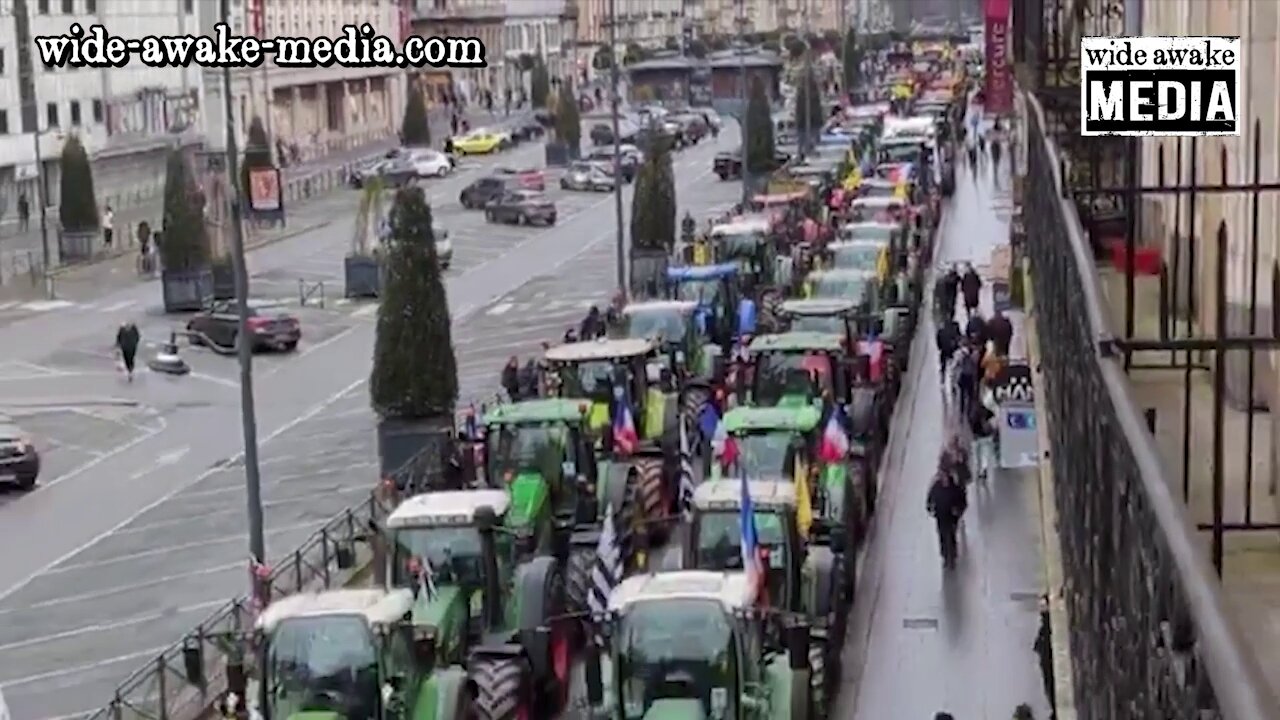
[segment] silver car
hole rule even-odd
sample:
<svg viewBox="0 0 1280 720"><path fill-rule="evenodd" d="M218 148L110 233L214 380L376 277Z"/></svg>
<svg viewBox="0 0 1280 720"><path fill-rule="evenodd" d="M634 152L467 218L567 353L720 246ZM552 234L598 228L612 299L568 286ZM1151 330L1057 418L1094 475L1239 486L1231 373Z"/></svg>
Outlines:
<svg viewBox="0 0 1280 720"><path fill-rule="evenodd" d="M569 167L560 181L561 188L567 190L606 192L613 191L615 183L612 175L596 164L579 162L574 164Z"/></svg>

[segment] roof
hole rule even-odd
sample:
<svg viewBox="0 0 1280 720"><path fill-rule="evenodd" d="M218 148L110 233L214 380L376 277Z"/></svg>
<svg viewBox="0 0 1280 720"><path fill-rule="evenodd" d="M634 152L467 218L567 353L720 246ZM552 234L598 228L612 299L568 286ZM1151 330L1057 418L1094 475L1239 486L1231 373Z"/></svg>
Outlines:
<svg viewBox="0 0 1280 720"><path fill-rule="evenodd" d="M698 303L694 301L670 300L656 300L643 302L631 303L624 307L622 312L624 316L651 311L672 311L682 313L691 313L697 308Z"/></svg>
<svg viewBox="0 0 1280 720"><path fill-rule="evenodd" d="M899 231L902 229L901 224L894 222L866 221L846 223L840 226L840 231L866 229L887 229L895 231Z"/></svg>
<svg viewBox="0 0 1280 720"><path fill-rule="evenodd" d="M858 306L854 301L842 299L793 299L785 301L782 305L782 312L791 314L806 316L824 316L835 315L855 310Z"/></svg>
<svg viewBox="0 0 1280 720"><path fill-rule="evenodd" d="M695 266L684 266L668 267L667 272L667 279L674 281L696 281L718 279L735 275L739 272L739 266L733 263L720 263L722 264Z"/></svg>
<svg viewBox="0 0 1280 720"><path fill-rule="evenodd" d="M751 216L742 216L731 222L714 225L711 231L712 235L723 234L762 233L767 232L770 222L768 217L762 214Z"/></svg>
<svg viewBox="0 0 1280 720"><path fill-rule="evenodd" d="M695 491L693 501L695 508L700 511L717 510L738 510L741 506L741 480L709 480L698 485ZM749 480L748 490L754 506L759 510L771 511L780 509L787 510L794 508L796 501L795 485L787 481L761 480Z"/></svg>
<svg viewBox="0 0 1280 720"><path fill-rule="evenodd" d="M810 350L817 351L839 351L843 345L840 336L834 334L805 331L797 331L777 334L761 335L752 339L749 347L750 351L754 353L774 351L779 352L798 352Z"/></svg>
<svg viewBox="0 0 1280 720"><path fill-rule="evenodd" d="M697 570L682 570L634 576L623 580L610 594L609 609L616 612L624 612L634 604L647 601L678 600L688 599L718 601L728 613L747 606L755 601L755 592L744 572L721 572Z"/></svg>
<svg viewBox="0 0 1280 720"><path fill-rule="evenodd" d="M483 416L483 424L487 426L492 425L519 424L549 422L577 422L583 419L583 401L561 398L545 398L497 405Z"/></svg>
<svg viewBox="0 0 1280 720"><path fill-rule="evenodd" d="M872 177L868 177L861 180L861 185L881 187L897 188L900 183L884 178L874 176Z"/></svg>
<svg viewBox="0 0 1280 720"><path fill-rule="evenodd" d="M774 430L800 432L807 432L816 427L821 418L821 411L815 405L801 405L803 406L754 407L740 406L729 411L723 418L727 432L736 433L755 430L765 431Z"/></svg>
<svg viewBox="0 0 1280 720"><path fill-rule="evenodd" d="M448 525L467 525L473 522L476 511L482 507L491 507L498 517L504 516L510 506L510 498L504 490L486 489L428 492L405 499L391 514L384 523L388 529Z"/></svg>
<svg viewBox="0 0 1280 720"><path fill-rule="evenodd" d="M864 197L856 197L852 202L853 206L872 207L885 207L904 206L908 204L906 199L898 197Z"/></svg>
<svg viewBox="0 0 1280 720"><path fill-rule="evenodd" d="M877 274L875 271L867 269L845 268L832 268L834 269L816 270L810 272L808 279L817 281L825 279L842 280L868 280L876 278Z"/></svg>
<svg viewBox="0 0 1280 720"><path fill-rule="evenodd" d="M888 239L868 238L857 238L859 239L837 241L828 244L826 249L833 254L843 250L881 250L887 247L889 243ZM836 267L835 270L848 269Z"/></svg>
<svg viewBox="0 0 1280 720"><path fill-rule="evenodd" d="M602 338L597 340L563 344L547 349L545 356L548 361L555 362L568 363L633 357L650 353L655 347L655 342L649 339L638 338L614 339Z"/></svg>
<svg viewBox="0 0 1280 720"><path fill-rule="evenodd" d="M412 609L413 593L406 589L399 589L388 592L382 589L340 589L290 595L271 603L258 617L255 627L267 633L273 632L281 622L294 618L342 615L360 615L370 624L387 624L399 621Z"/></svg>

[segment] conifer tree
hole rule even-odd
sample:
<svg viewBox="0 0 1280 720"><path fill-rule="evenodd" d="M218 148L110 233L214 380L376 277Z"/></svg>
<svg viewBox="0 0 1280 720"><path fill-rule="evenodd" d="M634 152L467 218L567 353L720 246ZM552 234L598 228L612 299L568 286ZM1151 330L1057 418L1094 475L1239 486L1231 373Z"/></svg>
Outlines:
<svg viewBox="0 0 1280 720"><path fill-rule="evenodd" d="M408 95L402 122L401 135L401 142L406 147L428 147L431 143L429 121L424 97L421 89L412 81L409 85Z"/></svg>
<svg viewBox="0 0 1280 720"><path fill-rule="evenodd" d="M571 157L577 157L580 150L581 136L581 120L577 100L571 83L566 81L561 84L555 119L558 138L571 148Z"/></svg>
<svg viewBox="0 0 1280 720"><path fill-rule="evenodd" d="M77 135L71 135L65 140L60 159L61 171L59 213L59 218L64 231L76 233L91 232L98 230L100 223L91 164L84 147Z"/></svg>
<svg viewBox="0 0 1280 720"><path fill-rule="evenodd" d="M532 67L530 77L530 97L533 107L543 109L547 108L550 94L550 79L545 63L541 57L537 56Z"/></svg>
<svg viewBox="0 0 1280 720"><path fill-rule="evenodd" d="M861 55L855 30L851 28L845 36L842 55L843 82L842 87L846 94L854 92L860 81L860 73Z"/></svg>
<svg viewBox="0 0 1280 720"><path fill-rule="evenodd" d="M795 100L795 125L800 136L801 148L806 150L811 147L825 123L821 94L812 64L807 61L802 69Z"/></svg>
<svg viewBox="0 0 1280 720"><path fill-rule="evenodd" d="M660 136L656 135L645 152L645 160L637 172L631 217L631 231L632 247L637 249L669 251L674 245L677 229L677 202L671 156L670 143Z"/></svg>
<svg viewBox="0 0 1280 720"><path fill-rule="evenodd" d="M753 174L771 172L775 167L775 145L771 110L763 85L759 77L753 77L750 86L746 118L747 145L746 152L746 171Z"/></svg>
<svg viewBox="0 0 1280 720"><path fill-rule="evenodd" d="M208 268L210 260L209 242L203 214L202 197L186 159L181 150L173 149L168 154L164 190L163 235L158 248L165 271L192 271Z"/></svg>

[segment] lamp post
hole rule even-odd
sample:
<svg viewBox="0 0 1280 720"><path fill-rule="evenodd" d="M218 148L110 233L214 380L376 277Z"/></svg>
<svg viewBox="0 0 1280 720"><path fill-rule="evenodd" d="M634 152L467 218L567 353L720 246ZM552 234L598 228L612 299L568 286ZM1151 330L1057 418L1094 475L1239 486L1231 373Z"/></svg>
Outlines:
<svg viewBox="0 0 1280 720"><path fill-rule="evenodd" d="M740 110L741 152L740 159L742 184L741 191L743 207L747 206L750 196L750 190L748 162L748 107L749 99L745 41L745 26L747 22L745 0L736 0L738 8L737 27L737 51L739 59L740 81Z"/></svg>
<svg viewBox="0 0 1280 720"><path fill-rule="evenodd" d="M39 204L41 237L42 243L42 263L45 292L47 299L54 299L54 292L53 277L51 273L51 250L49 242L47 212L47 199L46 176L44 171L42 154L40 145L41 133L38 128L32 135L36 168L37 200Z"/></svg>
<svg viewBox="0 0 1280 720"><path fill-rule="evenodd" d="M610 94L612 131L614 144L613 165L616 236L616 279L619 293L625 302L628 296L628 288L626 280L626 250L623 219L620 122L619 67L621 60L617 51L617 25L616 0L609 0L609 39L611 51L610 75L611 89Z"/></svg>

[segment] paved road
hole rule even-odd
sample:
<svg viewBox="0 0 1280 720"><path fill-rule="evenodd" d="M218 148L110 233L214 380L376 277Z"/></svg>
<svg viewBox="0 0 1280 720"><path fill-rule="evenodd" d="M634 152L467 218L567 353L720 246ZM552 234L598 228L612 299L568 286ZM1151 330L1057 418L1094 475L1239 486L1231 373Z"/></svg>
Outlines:
<svg viewBox="0 0 1280 720"><path fill-rule="evenodd" d="M936 533L923 505L945 431L931 319L921 328L908 387L895 421L896 434L883 502L861 582L850 643L845 652L845 683L837 716L868 720L932 717L937 711L948 711L958 718L1007 718L1019 703L1031 703L1037 717L1048 717L1036 656L1032 649L1039 622L1037 599L1042 591L1040 533L1034 515L1038 497L1035 475L1027 471L1000 471L982 487L971 488L958 567L949 573L942 571ZM964 169L945 220L938 259L986 262L994 245L1008 237L1007 224L998 218L992 206L1002 203L986 172L976 184ZM990 313L989 294L982 302Z"/></svg>
<svg viewBox="0 0 1280 720"><path fill-rule="evenodd" d="M120 396L138 402L137 434L58 478L51 475L39 490L0 506L0 544L26 549L0 565L0 684L17 718L45 718L77 713L104 704L113 686L148 655L173 641L231 595L245 591L245 544L241 471L220 466L241 451L234 361L195 350L184 351L196 373L182 381L150 374L127 386L109 365L109 338L101 329L159 303L154 285L121 291L101 300L100 310L130 299L140 304L104 313L70 307L13 323L34 341L12 352L14 367L29 371L0 390L0 396L30 403ZM261 356L256 372L269 553L276 558L294 547L328 517L360 498L375 478L373 424L365 390L374 332L373 304L332 304L324 308L292 308L303 316L307 335L296 356ZM593 302L603 302L612 284L612 196L553 193L561 205L561 223L544 232L485 225L479 213L464 212L455 204L462 177L433 185L441 220L453 233L456 256L448 284L464 399L491 393L506 355L533 352L542 339L554 339ZM260 250L250 259L257 290L266 296L297 283L284 269L336 280L350 234L350 220ZM737 189L708 177L714 147L704 146L677 157L677 176L687 208L695 213L733 201ZM162 335L172 321L144 311L142 332L151 339ZM526 162L539 148L529 148L501 161ZM730 147L737 140L726 132L719 144Z"/></svg>

